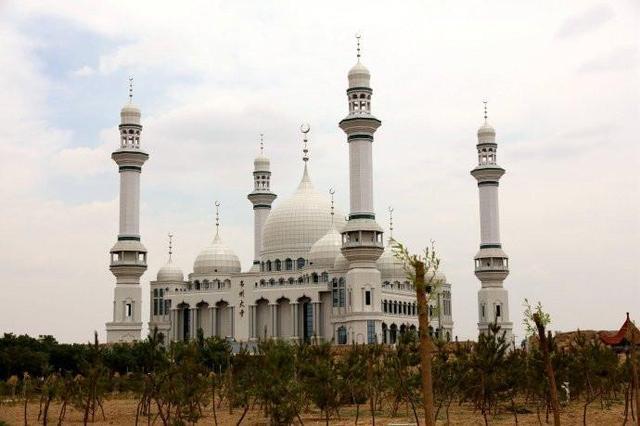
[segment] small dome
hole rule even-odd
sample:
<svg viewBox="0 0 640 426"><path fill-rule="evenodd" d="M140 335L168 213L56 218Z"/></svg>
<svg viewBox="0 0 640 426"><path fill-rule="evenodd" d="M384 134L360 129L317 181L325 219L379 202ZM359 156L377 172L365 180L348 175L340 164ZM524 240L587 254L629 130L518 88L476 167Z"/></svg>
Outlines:
<svg viewBox="0 0 640 426"><path fill-rule="evenodd" d="M379 259L377 260L376 265L381 274L382 281L400 280L406 279L406 275L403 262L394 256L393 247L394 240L390 238L388 243Z"/></svg>
<svg viewBox="0 0 640 426"><path fill-rule="evenodd" d="M340 252L335 258L334 267L335 270L347 270L349 266L349 262L344 255Z"/></svg>
<svg viewBox="0 0 640 426"><path fill-rule="evenodd" d="M483 125L478 129L477 134L479 143L491 143L495 142L495 137L496 133L494 128L485 121Z"/></svg>
<svg viewBox="0 0 640 426"><path fill-rule="evenodd" d="M330 230L312 246L309 255L309 261L312 268L319 268L330 269L334 267L336 257L341 254L342 240L341 235L333 225Z"/></svg>
<svg viewBox="0 0 640 426"><path fill-rule="evenodd" d="M261 256L263 260L283 259L288 258L295 259L300 257L307 258L311 247L330 230L332 221L330 213L331 205L329 198L315 190L310 179L305 165L303 177L296 191L293 195L276 206L270 213L265 222L263 230L263 250ZM334 221L338 232L344 227L345 221L343 215L336 207Z"/></svg>
<svg viewBox="0 0 640 426"><path fill-rule="evenodd" d="M368 69L362 64L359 62L351 68L348 74L349 88L362 87L370 87L370 73Z"/></svg>
<svg viewBox="0 0 640 426"><path fill-rule="evenodd" d="M270 159L262 155L258 155L254 160L254 171L270 171Z"/></svg>
<svg viewBox="0 0 640 426"><path fill-rule="evenodd" d="M157 281L168 282L184 281L184 275L181 269L177 265L173 264L170 259L165 265L160 268L157 274Z"/></svg>
<svg viewBox="0 0 640 426"><path fill-rule="evenodd" d="M195 260L193 270L195 274L227 274L238 273L242 270L239 259L233 251L226 245L222 241L217 233L214 240L209 246L202 250Z"/></svg>
<svg viewBox="0 0 640 426"><path fill-rule="evenodd" d="M134 103L128 103L123 106L120 113L121 117L121 124L133 124L140 125L141 111Z"/></svg>

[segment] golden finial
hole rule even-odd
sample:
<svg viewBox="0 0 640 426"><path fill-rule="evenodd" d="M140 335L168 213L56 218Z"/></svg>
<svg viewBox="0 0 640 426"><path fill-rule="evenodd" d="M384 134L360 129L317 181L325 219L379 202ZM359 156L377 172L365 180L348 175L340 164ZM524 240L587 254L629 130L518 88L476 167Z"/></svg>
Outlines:
<svg viewBox="0 0 640 426"><path fill-rule="evenodd" d="M488 116L487 109L487 105L488 101L484 100L483 102L484 106L484 119L486 123Z"/></svg>
<svg viewBox="0 0 640 426"><path fill-rule="evenodd" d="M264 143L263 136L265 135L262 133L260 133L260 154L263 155Z"/></svg>
<svg viewBox="0 0 640 426"><path fill-rule="evenodd" d="M389 222L390 238L393 239L393 213L394 209L390 206L388 207L389 215Z"/></svg>
<svg viewBox="0 0 640 426"><path fill-rule="evenodd" d="M129 102L132 103L133 91L133 76L130 76L129 79Z"/></svg>
<svg viewBox="0 0 640 426"><path fill-rule="evenodd" d="M361 51L360 44L360 40L362 36L360 32L359 32L355 34L355 35L357 43L357 59L359 63L360 61L361 54L360 51Z"/></svg>
<svg viewBox="0 0 640 426"><path fill-rule="evenodd" d="M173 260L172 259L172 244L173 234L169 232L168 236L169 240L169 252L168 250L169 256L169 261Z"/></svg>

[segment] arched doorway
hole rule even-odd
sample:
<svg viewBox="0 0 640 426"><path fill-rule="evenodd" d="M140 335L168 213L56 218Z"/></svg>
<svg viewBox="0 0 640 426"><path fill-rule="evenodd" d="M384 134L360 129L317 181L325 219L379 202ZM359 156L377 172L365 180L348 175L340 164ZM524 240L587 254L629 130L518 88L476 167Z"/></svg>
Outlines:
<svg viewBox="0 0 640 426"><path fill-rule="evenodd" d="M261 297L256 303L256 334L259 339L264 339L272 336L271 317L270 312L269 301Z"/></svg>
<svg viewBox="0 0 640 426"><path fill-rule="evenodd" d="M397 340L397 333L398 329L396 323L392 324L390 328L389 339L389 343L391 344L395 344Z"/></svg>
<svg viewBox="0 0 640 426"><path fill-rule="evenodd" d="M293 318L291 306L289 298L282 298L278 299L277 304L277 336L283 338L290 338L293 334Z"/></svg>

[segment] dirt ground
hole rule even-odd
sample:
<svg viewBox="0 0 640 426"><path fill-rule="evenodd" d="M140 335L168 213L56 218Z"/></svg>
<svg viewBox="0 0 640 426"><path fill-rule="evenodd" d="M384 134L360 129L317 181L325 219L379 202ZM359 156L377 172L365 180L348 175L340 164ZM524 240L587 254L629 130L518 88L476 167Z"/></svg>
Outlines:
<svg viewBox="0 0 640 426"><path fill-rule="evenodd" d="M135 421L136 401L132 399L112 399L104 401L105 421L100 414L96 416L95 425L133 425ZM599 404L594 403L587 413L587 424L592 425L622 425L624 406L620 404L614 405L609 409L601 410ZM454 404L450 410L450 425L484 425L481 414L466 406L460 407ZM22 404L4 404L0 405L0 420L9 425L24 425ZM382 413L376 414L376 425L399 425L416 424L413 415L402 408L399 413L398 417L390 418ZM574 404L564 408L561 418L563 425L582 425L582 404ZM331 425L354 425L355 415L355 406L351 407L343 407L340 412L341 419L330 419ZM224 408L218 411L218 425L235 425L242 413L236 410L231 414ZM249 411L242 425L268 425L268 419L263 418L260 410ZM513 416L509 412L488 418L491 425L507 425L516 424ZM320 412L305 413L301 416L305 425L321 425L325 422L320 417ZM82 424L82 412L68 408L64 424ZM535 412L528 414L518 414L519 425L539 425L537 416ZM28 405L28 425L42 424L37 420L39 407L35 402ZM368 409L361 405L358 425L371 425L372 421ZM49 424L56 425L60 406L52 403L49 418ZM200 424L213 425L213 418L208 406L205 418L201 419ZM438 424L446 424L444 413L440 413ZM161 426L162 422L158 419L153 424ZM545 424L544 411L541 415L542 423ZM146 424L146 419L141 420L140 424Z"/></svg>

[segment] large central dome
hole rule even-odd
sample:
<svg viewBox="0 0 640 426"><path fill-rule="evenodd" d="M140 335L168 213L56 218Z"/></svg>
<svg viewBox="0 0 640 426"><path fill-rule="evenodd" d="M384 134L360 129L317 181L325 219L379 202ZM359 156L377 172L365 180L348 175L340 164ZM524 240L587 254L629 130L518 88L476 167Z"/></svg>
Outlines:
<svg viewBox="0 0 640 426"><path fill-rule="evenodd" d="M315 242L324 236L331 227L331 204L329 199L315 190L308 175L306 163L303 177L294 195L281 203L272 210L265 223L263 231L263 244L262 257L263 261L279 259L283 260L287 258L296 259L300 257L307 259L310 249ZM345 223L344 216L337 208L334 220L337 231L341 231Z"/></svg>

